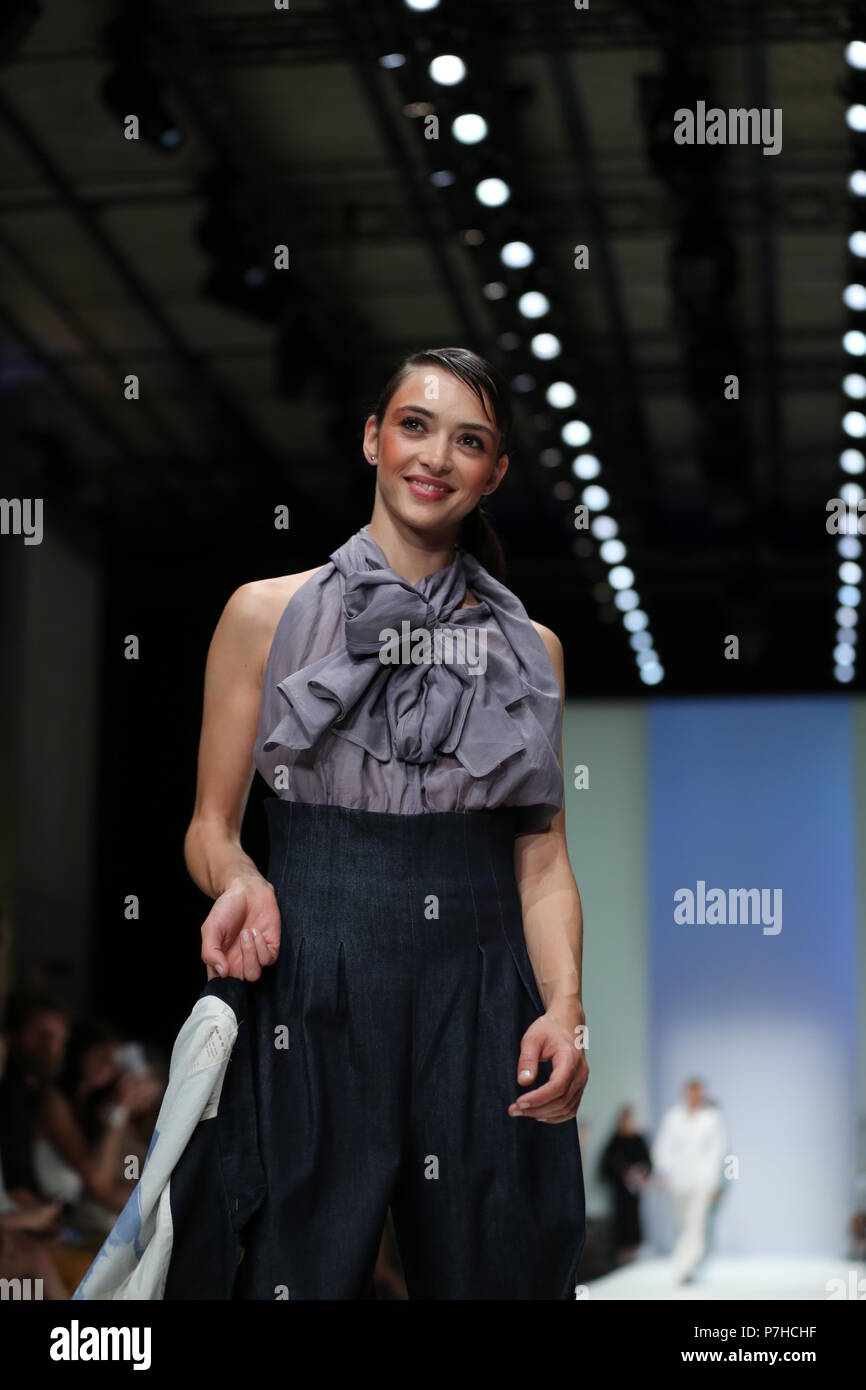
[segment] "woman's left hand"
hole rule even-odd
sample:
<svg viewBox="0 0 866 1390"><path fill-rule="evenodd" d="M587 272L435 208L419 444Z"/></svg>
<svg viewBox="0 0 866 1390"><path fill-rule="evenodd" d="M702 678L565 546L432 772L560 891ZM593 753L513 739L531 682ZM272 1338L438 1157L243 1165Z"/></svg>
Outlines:
<svg viewBox="0 0 866 1390"><path fill-rule="evenodd" d="M550 1060L553 1064L550 1077L545 1084L523 1095L508 1108L509 1115L536 1119L541 1122L560 1123L574 1119L589 1076L584 1047L585 1019L583 1013L568 1009L560 1011L551 1008L531 1025L523 1036L518 1067L518 1083L523 1086L529 1086L537 1077L539 1061Z"/></svg>

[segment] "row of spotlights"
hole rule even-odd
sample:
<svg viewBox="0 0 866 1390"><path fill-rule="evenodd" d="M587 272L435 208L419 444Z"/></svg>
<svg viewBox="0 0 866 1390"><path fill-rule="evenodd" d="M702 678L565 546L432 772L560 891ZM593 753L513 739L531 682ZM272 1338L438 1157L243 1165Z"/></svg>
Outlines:
<svg viewBox="0 0 866 1390"><path fill-rule="evenodd" d="M650 685L658 684L665 676L648 630L648 617L640 608L632 570L622 563L627 553L624 544L616 538L618 527L613 518L603 513L611 498L605 488L589 481L599 475L602 466L594 455L580 454L573 462L574 475L587 483L581 499L590 511L602 513L592 518L591 532L600 542L600 557L609 564L608 583L614 591L614 603L623 614L623 622L628 632L643 682ZM439 55L429 63L429 74L439 85L456 85L466 77L466 66L457 55ZM467 144L479 143L488 133L487 123L476 113L464 113L454 119L451 130L458 141ZM485 207L500 207L510 199L510 187L499 177L481 179L475 188L475 197ZM517 240L506 243L500 252L502 263L510 269L524 269L534 262L534 252L527 243ZM518 311L528 319L541 318L549 312L550 300L539 291L529 290L518 297ZM529 342L533 355L542 360L552 360L561 354L561 343L553 333L538 333ZM545 398L552 407L567 409L577 402L577 393L572 384L559 380L548 387ZM561 438L571 447L581 448L591 440L591 428L581 419L571 419L562 427ZM440 0L404 0L409 9L422 13L436 8ZM399 67L406 61L402 54L387 54L380 61L384 67ZM489 299L503 298L507 287L497 284L484 287ZM440 171L436 181L442 187L454 181L449 171Z"/></svg>
<svg viewBox="0 0 866 1390"><path fill-rule="evenodd" d="M861 545L855 534L844 534L837 542L839 587L837 592L836 639L833 651L834 677L839 683L848 683L854 678L858 613L861 595L862 568L857 562L861 552ZM866 411L859 409L846 409L842 418L842 429L849 438L860 440L866 438ZM866 375L858 371L844 374L842 385L844 395L853 401L866 401ZM863 452L858 448L847 447L841 451L839 459L841 470L848 475L863 473L866 462ZM843 290L843 300L847 308L858 312L866 309L866 285L851 282ZM843 336L842 347L852 357L866 357L866 334L858 329L849 329ZM845 117L848 128L858 133L866 132L866 104L852 103L847 108ZM866 42L852 41L845 48L845 58L849 65L858 69L866 69ZM847 177L848 194L856 198L866 197L866 170L854 169ZM857 229L848 238L848 251L857 259L866 258L866 230ZM839 489L846 506L856 505L863 498L863 489L858 483L847 481Z"/></svg>

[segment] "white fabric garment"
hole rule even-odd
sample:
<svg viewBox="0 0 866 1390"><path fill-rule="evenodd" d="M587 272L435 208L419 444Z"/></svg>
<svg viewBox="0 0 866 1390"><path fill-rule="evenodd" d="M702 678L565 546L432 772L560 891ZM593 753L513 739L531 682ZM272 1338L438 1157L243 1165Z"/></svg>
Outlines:
<svg viewBox="0 0 866 1390"><path fill-rule="evenodd" d="M670 1190L683 1192L693 1189L716 1189L723 1182L723 1165L726 1149L726 1135L721 1111L714 1105L704 1105L692 1111L680 1103L666 1111L652 1149L652 1159L655 1170L666 1179Z"/></svg>
<svg viewBox="0 0 866 1390"><path fill-rule="evenodd" d="M198 1123L216 1115L225 1072L239 1028L236 1013L227 1003L212 994L198 999L177 1037L171 1055L169 1079L141 1177L114 1226L74 1294L73 1299L113 1300L117 1299L156 1300L163 1298L172 1251L173 1235L170 1199L170 1176Z"/></svg>
<svg viewBox="0 0 866 1390"><path fill-rule="evenodd" d="M50 1142L44 1138L37 1138L34 1143L33 1154L34 1171L41 1196L47 1200L57 1200L71 1204L77 1202L82 1196L84 1189L84 1182L79 1172L65 1161Z"/></svg>
<svg viewBox="0 0 866 1390"><path fill-rule="evenodd" d="M678 1235L671 1257L671 1263L675 1277L680 1281L691 1277L706 1252L707 1223L712 1201L712 1190L709 1186L701 1185L685 1191L676 1189L673 1194Z"/></svg>

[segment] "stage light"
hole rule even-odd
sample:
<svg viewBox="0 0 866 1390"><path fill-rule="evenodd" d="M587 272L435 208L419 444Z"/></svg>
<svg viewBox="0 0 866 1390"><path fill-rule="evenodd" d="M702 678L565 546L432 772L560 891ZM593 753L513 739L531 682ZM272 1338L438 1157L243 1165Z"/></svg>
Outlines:
<svg viewBox="0 0 866 1390"><path fill-rule="evenodd" d="M484 297L490 300L498 300L506 297L508 293L508 289L504 282L490 282L482 287L482 293Z"/></svg>
<svg viewBox="0 0 866 1390"><path fill-rule="evenodd" d="M608 576L608 581L614 589L628 589L634 582L634 573L630 568L624 565L614 566Z"/></svg>
<svg viewBox="0 0 866 1390"><path fill-rule="evenodd" d="M846 536L840 538L837 543L837 551L843 558L855 560L860 557L862 547L860 541L852 536Z"/></svg>
<svg viewBox="0 0 866 1390"><path fill-rule="evenodd" d="M612 517L605 515L593 518L590 527L591 534L598 540L605 540L610 539L616 536L618 532L618 525Z"/></svg>
<svg viewBox="0 0 866 1390"><path fill-rule="evenodd" d="M866 306L866 286L860 283L852 283L847 286L843 292L843 300L847 307L853 310L863 310Z"/></svg>
<svg viewBox="0 0 866 1390"><path fill-rule="evenodd" d="M627 589L616 592L614 599L614 603L619 610L624 612L637 609L639 602L639 597L636 591L632 589Z"/></svg>
<svg viewBox="0 0 866 1390"><path fill-rule="evenodd" d="M862 569L854 560L847 560L840 564L838 572L839 578L843 583L853 585L859 584L862 578Z"/></svg>
<svg viewBox="0 0 866 1390"><path fill-rule="evenodd" d="M861 197L866 196L866 171L862 170L856 170L849 175L848 186L849 190L853 196Z"/></svg>
<svg viewBox="0 0 866 1390"><path fill-rule="evenodd" d="M641 668L640 675L643 682L650 685L658 684L663 678L664 672L663 667L659 664L651 664Z"/></svg>
<svg viewBox="0 0 866 1390"><path fill-rule="evenodd" d="M845 482L841 487L839 492L840 497L846 502L846 505L856 507L864 497L864 492L860 484L852 482Z"/></svg>
<svg viewBox="0 0 866 1390"><path fill-rule="evenodd" d="M846 122L849 128L857 132L863 132L866 128L866 105L855 103L848 107L846 113Z"/></svg>
<svg viewBox="0 0 866 1390"><path fill-rule="evenodd" d="M849 330L843 335L842 343L844 348L850 355L859 356L866 354L866 334L859 330Z"/></svg>
<svg viewBox="0 0 866 1390"><path fill-rule="evenodd" d="M648 649L639 651L635 660L640 668L650 664L658 665L658 653L650 646Z"/></svg>
<svg viewBox="0 0 866 1390"><path fill-rule="evenodd" d="M626 551L625 545L619 540L610 540L604 542L600 547L600 556L603 561L611 565L618 564L625 559Z"/></svg>
<svg viewBox="0 0 866 1390"><path fill-rule="evenodd" d="M558 409L567 408L575 404L577 397L577 392L569 383L562 381L556 381L549 386L545 394L545 398L550 405Z"/></svg>
<svg viewBox="0 0 866 1390"><path fill-rule="evenodd" d="M510 189L504 181L496 177L490 177L480 181L476 186L475 194L479 202L486 206L495 207L503 205L510 196Z"/></svg>
<svg viewBox="0 0 866 1390"><path fill-rule="evenodd" d="M505 244L500 253L503 263L511 268L525 268L534 261L534 253L532 249L525 241L512 241Z"/></svg>
<svg viewBox="0 0 866 1390"><path fill-rule="evenodd" d="M406 61L405 55L401 53L391 53L380 56L379 63L384 69L393 69L398 68L404 65Z"/></svg>
<svg viewBox="0 0 866 1390"><path fill-rule="evenodd" d="M561 354L561 345L559 339L551 333L542 333L533 336L530 342L530 351L537 357L544 360L550 360Z"/></svg>
<svg viewBox="0 0 866 1390"><path fill-rule="evenodd" d="M623 618L623 625L631 632L629 643L633 650L638 651L651 649L653 640L646 628L648 623L647 615L641 610L632 610Z"/></svg>
<svg viewBox="0 0 866 1390"><path fill-rule="evenodd" d="M843 391L850 397L854 399L863 399L866 395L866 377L861 374L853 373L849 373L843 380Z"/></svg>
<svg viewBox="0 0 866 1390"><path fill-rule="evenodd" d="M486 137L488 130L487 123L482 116L474 113L464 113L455 118L452 124L452 132L455 138L461 143L469 145L477 143Z"/></svg>
<svg viewBox="0 0 866 1390"><path fill-rule="evenodd" d="M857 625L858 617L856 609L851 607L843 606L836 610L836 622L841 627L853 627Z"/></svg>
<svg viewBox="0 0 866 1390"><path fill-rule="evenodd" d="M432 60L429 66L428 71L431 78L440 85L455 85L464 79L467 70L464 62L459 56L452 54L439 55Z"/></svg>
<svg viewBox="0 0 866 1390"><path fill-rule="evenodd" d="M849 411L844 416L842 422L843 430L852 437L861 438L866 434L866 416L862 412L854 411Z"/></svg>
<svg viewBox="0 0 866 1390"><path fill-rule="evenodd" d="M561 435L564 442L573 447L580 447L588 442L591 436L591 431L588 425L582 420L576 419L567 422L562 428Z"/></svg>
<svg viewBox="0 0 866 1390"><path fill-rule="evenodd" d="M836 680L843 683L847 683L854 679L855 671L852 665L838 665L834 667L834 676Z"/></svg>
<svg viewBox="0 0 866 1390"><path fill-rule="evenodd" d="M537 291L527 291L518 298L518 309L526 318L538 318L549 312L550 302L545 295Z"/></svg>
<svg viewBox="0 0 866 1390"><path fill-rule="evenodd" d="M580 454L572 461L572 471L574 475L582 480L588 481L598 476L601 470L600 461L592 454Z"/></svg>
<svg viewBox="0 0 866 1390"><path fill-rule="evenodd" d="M837 592L837 600L840 605L851 608L855 608L859 605L861 598L860 590L852 585L842 585Z"/></svg>
<svg viewBox="0 0 866 1390"><path fill-rule="evenodd" d="M608 492L602 486L591 484L582 491L581 498L582 502L591 510L596 511L600 511L609 504L610 498Z"/></svg>
<svg viewBox="0 0 866 1390"><path fill-rule="evenodd" d="M849 665L854 663L856 654L853 646L847 643L838 643L834 649L833 654L833 658L836 663L840 665Z"/></svg>
<svg viewBox="0 0 866 1390"><path fill-rule="evenodd" d="M851 448L846 448L840 455L839 461L842 470L850 474L858 474L864 471L866 467L866 456L859 450Z"/></svg>
<svg viewBox="0 0 866 1390"><path fill-rule="evenodd" d="M857 628L841 628L837 630L836 637L837 643L850 644L855 644L857 637Z"/></svg>
<svg viewBox="0 0 866 1390"><path fill-rule="evenodd" d="M866 43L859 40L852 40L846 45L845 52L845 58L847 63L851 66L857 69L866 69Z"/></svg>

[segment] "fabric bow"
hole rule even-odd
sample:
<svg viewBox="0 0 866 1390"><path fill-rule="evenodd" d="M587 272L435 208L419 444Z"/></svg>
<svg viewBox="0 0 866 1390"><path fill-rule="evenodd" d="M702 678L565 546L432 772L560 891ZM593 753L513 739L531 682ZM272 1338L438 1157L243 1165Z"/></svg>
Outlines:
<svg viewBox="0 0 866 1390"><path fill-rule="evenodd" d="M262 746L267 751L279 745L295 750L310 749L326 731L359 745L382 763L394 757L406 763L428 764L439 754L454 755L473 777L482 777L524 748L523 740L507 709L530 693L507 641L489 622L493 609L484 594L486 572L473 561L470 583L479 604L468 608L458 608L466 592L468 555L459 549L451 565L428 576L414 586L386 566L384 554L364 529L330 557L343 575L344 645L277 683L289 708ZM451 628L458 643L460 628L478 627L487 622L486 670L473 675L468 661L382 663L385 630L401 635L421 629Z"/></svg>

